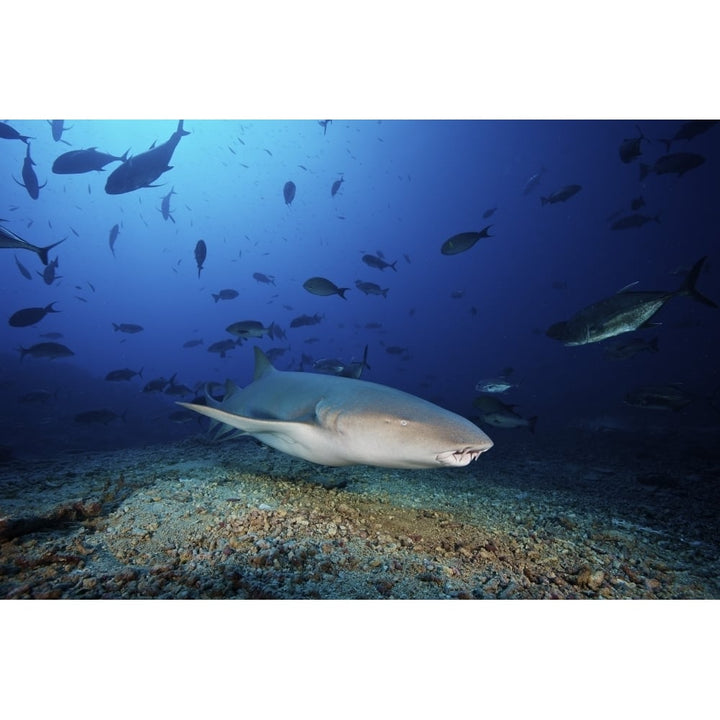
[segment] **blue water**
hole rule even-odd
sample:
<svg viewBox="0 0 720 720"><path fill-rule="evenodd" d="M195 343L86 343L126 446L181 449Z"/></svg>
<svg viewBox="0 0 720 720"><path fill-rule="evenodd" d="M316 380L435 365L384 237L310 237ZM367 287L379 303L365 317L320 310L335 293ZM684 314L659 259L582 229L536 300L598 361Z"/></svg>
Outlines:
<svg viewBox="0 0 720 720"><path fill-rule="evenodd" d="M300 369L302 355L359 361L367 344L369 368L362 378L407 390L469 417L477 416L475 383L511 367L518 386L501 397L525 417L538 416L535 439L603 416L639 433L648 428L709 428L720 421L712 402L720 382L720 312L685 297L672 298L654 319L662 325L632 334L648 340L657 335L659 350L620 360L608 360L602 345L632 337L568 348L544 335L548 326L638 280L634 289L674 290L683 280L672 272L708 255L697 289L720 304L719 127L672 145L671 151L699 153L706 162L683 175L651 173L641 182L639 163L652 164L667 151L660 139L673 137L682 121L638 121L644 135L640 157L624 165L617 150L624 138L637 137L636 121L333 121L324 129L317 121L186 121L169 169L152 186L119 195L106 195L105 182L117 161L100 172L64 176L50 172L54 159L70 150L93 147L114 155L135 155L170 139L178 121L66 121L65 143L53 141L48 121L15 119L6 122L28 137L41 189L36 201L18 183L27 146L21 141L0 139L0 177L3 183L0 224L39 247L67 239L50 253L61 279L46 285L39 256L26 250L0 249L2 320L0 324L0 443L22 455L162 441L198 433L199 423L174 424L168 416L179 408L171 395L141 392L146 381L162 376L193 388L229 377L242 385L252 380L253 346L290 349L275 362L280 369ZM637 409L622 402L631 389L647 383L678 383L696 399L680 412ZM283 327L288 339L248 341L221 358L207 349L214 342L231 338L224 328L242 319ZM28 348L51 331L75 354L68 359L20 358L19 347ZM490 234L465 253L445 257L439 247L451 236L491 224ZM641 195L646 203L638 212L661 219L638 228L610 230L610 215L630 215L630 201ZM46 315L35 327L10 327L6 320L17 310L54 303L59 313ZM318 274L349 290L346 299L308 294L302 283ZM74 420L77 413L103 408L125 417L104 425L81 425ZM583 189L565 202L542 206L540 198L573 183ZM398 270L370 268L360 260L365 253L381 254ZM388 288L387 298L364 294L354 286L357 279ZM125 367L143 374L126 382L107 382L106 373ZM20 396L40 388L53 394L46 403L19 403ZM292 318L319 313L324 319L317 326L290 328ZM201 238L207 244L207 258L199 278L193 249ZM495 442L529 430L484 427ZM137 323L145 329L134 335L113 331L113 323ZM228 287L238 291L238 298L214 302L211 294ZM161 198L171 190L172 221L160 213ZM285 205L282 188L290 180L297 188L292 205ZM107 238L116 222L120 226L113 257ZM524 194L527 181L544 167L538 186ZM275 286L256 282L256 271L275 277ZM20 273L13 256L33 273L31 282ZM330 187L341 177L345 180L333 198ZM204 342L195 348L181 347L194 337ZM386 352L391 345L408 349L400 355Z"/></svg>

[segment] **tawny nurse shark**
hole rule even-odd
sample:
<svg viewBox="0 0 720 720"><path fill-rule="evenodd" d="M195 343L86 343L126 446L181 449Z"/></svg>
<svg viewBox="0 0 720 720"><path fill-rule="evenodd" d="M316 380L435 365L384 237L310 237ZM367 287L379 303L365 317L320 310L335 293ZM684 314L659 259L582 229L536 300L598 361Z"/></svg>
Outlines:
<svg viewBox="0 0 720 720"><path fill-rule="evenodd" d="M483 431L467 419L413 395L382 385L352 378L301 372L289 372L276 370L262 351L256 347L254 381L242 390L228 381L224 399L220 402L207 395L208 406L186 403L177 404L237 429L282 452L326 466L364 465L409 469L465 466L492 447L493 442Z"/></svg>

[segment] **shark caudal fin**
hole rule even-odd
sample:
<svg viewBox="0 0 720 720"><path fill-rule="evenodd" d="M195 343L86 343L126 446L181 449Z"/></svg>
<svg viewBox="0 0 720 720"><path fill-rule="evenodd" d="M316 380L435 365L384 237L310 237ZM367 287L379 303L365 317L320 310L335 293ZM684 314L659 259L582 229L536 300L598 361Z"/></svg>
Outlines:
<svg viewBox="0 0 720 720"><path fill-rule="evenodd" d="M695 263L685 279L681 287L677 290L677 294L689 295L695 300L711 307L718 308L718 305L713 301L700 293L695 287L700 273L704 264L708 256L704 256Z"/></svg>

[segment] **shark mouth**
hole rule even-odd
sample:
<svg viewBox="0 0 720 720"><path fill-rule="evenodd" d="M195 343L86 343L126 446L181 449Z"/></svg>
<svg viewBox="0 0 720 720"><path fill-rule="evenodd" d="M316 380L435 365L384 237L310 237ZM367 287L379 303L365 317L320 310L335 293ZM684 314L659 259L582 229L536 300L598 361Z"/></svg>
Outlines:
<svg viewBox="0 0 720 720"><path fill-rule="evenodd" d="M466 466L471 462L476 460L481 454L490 448L488 447L465 447L467 448L446 451L438 454L435 457L436 462L443 466L458 467Z"/></svg>

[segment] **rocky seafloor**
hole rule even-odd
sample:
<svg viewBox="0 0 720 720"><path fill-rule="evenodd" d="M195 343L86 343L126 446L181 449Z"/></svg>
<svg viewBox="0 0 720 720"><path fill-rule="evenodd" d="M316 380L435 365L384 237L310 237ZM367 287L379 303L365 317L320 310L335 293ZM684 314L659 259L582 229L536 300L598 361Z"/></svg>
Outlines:
<svg viewBox="0 0 720 720"><path fill-rule="evenodd" d="M615 433L571 432L547 439L508 431L493 449L467 468L415 471L355 467L334 469L311 465L245 439L210 445L200 436L169 444L102 452L69 451L54 458L6 459L0 466L0 598L322 598L373 599L720 598L720 444L716 433L645 437Z"/></svg>

